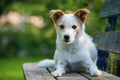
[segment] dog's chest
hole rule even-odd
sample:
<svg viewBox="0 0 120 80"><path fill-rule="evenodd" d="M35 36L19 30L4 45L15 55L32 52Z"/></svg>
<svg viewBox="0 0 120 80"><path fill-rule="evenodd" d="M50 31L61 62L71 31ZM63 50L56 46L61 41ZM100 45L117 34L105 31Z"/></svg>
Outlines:
<svg viewBox="0 0 120 80"><path fill-rule="evenodd" d="M73 54L77 52L77 50L76 46L72 46L68 48L66 48L66 50L69 54Z"/></svg>
<svg viewBox="0 0 120 80"><path fill-rule="evenodd" d="M81 55L82 51L82 47L77 43L75 43L71 45L67 45L67 46L63 44L64 45L60 45L58 46L56 51L57 51L54 56L55 59L58 60L66 61L70 63L75 63L81 61L82 57L82 53Z"/></svg>
<svg viewBox="0 0 120 80"><path fill-rule="evenodd" d="M78 62L79 61L81 57L80 53L80 49L79 48L75 46L72 46L66 49L66 54L64 54L65 57L68 62L71 63Z"/></svg>

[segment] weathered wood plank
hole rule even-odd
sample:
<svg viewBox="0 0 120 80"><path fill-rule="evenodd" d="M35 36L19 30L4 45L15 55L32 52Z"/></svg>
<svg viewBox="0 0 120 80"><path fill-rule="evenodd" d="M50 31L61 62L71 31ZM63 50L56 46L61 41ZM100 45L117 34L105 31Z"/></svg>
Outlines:
<svg viewBox="0 0 120 80"><path fill-rule="evenodd" d="M100 18L105 18L111 16L120 14L120 0L105 0L105 2L102 9L100 13Z"/></svg>
<svg viewBox="0 0 120 80"><path fill-rule="evenodd" d="M98 77L89 76L91 75L87 73L79 73L90 80L110 80L102 76ZM103 73L102 75L104 75Z"/></svg>
<svg viewBox="0 0 120 80"><path fill-rule="evenodd" d="M68 74L64 74L64 75L60 77L56 77L57 80L88 80L88 79L82 76L78 73L66 73ZM50 72L51 72L55 70L52 68L48 68Z"/></svg>
<svg viewBox="0 0 120 80"><path fill-rule="evenodd" d="M34 63L25 63L24 65L23 63L23 68L24 72L25 80L55 80L54 77L51 76L49 72L48 72L46 68L40 68Z"/></svg>
<svg viewBox="0 0 120 80"><path fill-rule="evenodd" d="M93 36L93 40L99 50L109 51L117 53L120 53L120 32L101 32L103 33L98 33Z"/></svg>
<svg viewBox="0 0 120 80"><path fill-rule="evenodd" d="M102 76L98 77L93 77L86 73L82 73L80 74L91 80L120 80L120 77L115 76L103 71L102 72Z"/></svg>
<svg viewBox="0 0 120 80"><path fill-rule="evenodd" d="M48 69L44 68L38 68L40 67L36 66L36 63L26 63L24 64L23 65L24 74L25 76L25 80L120 80L120 78L113 75L109 74L105 72L103 72L101 77L91 77L90 74L84 73L79 73L81 74L77 73L68 73L62 76L63 77L57 77L55 78L49 73L55 70L52 68L46 68Z"/></svg>
<svg viewBox="0 0 120 80"><path fill-rule="evenodd" d="M87 73L68 73L64 75L61 77L55 77L59 80L120 80L120 77L116 77L116 76L110 74L103 71L102 72L102 76L98 77L89 76L91 75ZM50 73L51 72L55 70L53 68L49 68Z"/></svg>
<svg viewBox="0 0 120 80"><path fill-rule="evenodd" d="M104 77L110 80L120 80L120 77L115 76L106 72L101 72L103 73L103 77Z"/></svg>
<svg viewBox="0 0 120 80"><path fill-rule="evenodd" d="M88 79L84 77L77 73L68 73L66 74L61 77L57 77L58 80L88 80Z"/></svg>

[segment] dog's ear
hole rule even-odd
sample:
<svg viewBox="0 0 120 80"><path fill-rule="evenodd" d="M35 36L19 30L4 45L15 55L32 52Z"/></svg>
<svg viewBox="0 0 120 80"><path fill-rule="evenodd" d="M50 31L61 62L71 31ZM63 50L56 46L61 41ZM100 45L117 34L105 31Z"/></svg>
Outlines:
<svg viewBox="0 0 120 80"><path fill-rule="evenodd" d="M64 15L64 12L60 10L51 10L50 13L50 18L51 16L53 20L56 21L59 19L60 19L60 17Z"/></svg>
<svg viewBox="0 0 120 80"><path fill-rule="evenodd" d="M86 20L88 13L90 13L89 9L83 8L84 9L80 9L75 12L74 15L78 18L83 22Z"/></svg>

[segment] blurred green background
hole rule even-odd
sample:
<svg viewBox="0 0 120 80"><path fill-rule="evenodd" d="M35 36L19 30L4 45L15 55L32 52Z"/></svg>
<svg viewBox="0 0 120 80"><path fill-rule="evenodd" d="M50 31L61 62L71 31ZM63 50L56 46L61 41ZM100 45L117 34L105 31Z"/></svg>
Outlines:
<svg viewBox="0 0 120 80"><path fill-rule="evenodd" d="M55 47L55 40L56 36L54 26L52 21L49 16L49 11L52 9L60 9L66 12L73 12L81 8L86 8L90 9L91 13L90 13L87 21L86 22L86 32L92 36L94 33L104 31L104 27L106 26L106 19L101 20L100 18L99 20L99 14L101 9L104 2L104 0L0 0L0 80L22 80L24 79L22 71L22 64L26 62L37 62L45 58L52 58L54 53ZM117 28L117 30L120 30L120 28L118 26ZM117 26L120 25L119 20Z"/></svg>

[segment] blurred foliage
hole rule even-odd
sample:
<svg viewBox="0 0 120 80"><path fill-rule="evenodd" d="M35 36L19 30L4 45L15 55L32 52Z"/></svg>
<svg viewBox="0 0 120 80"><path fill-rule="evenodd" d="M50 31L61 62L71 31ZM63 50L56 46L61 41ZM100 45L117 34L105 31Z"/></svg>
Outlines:
<svg viewBox="0 0 120 80"><path fill-rule="evenodd" d="M120 55L118 54L117 54L110 52L109 55L110 53L108 61L107 70L106 71L120 77L119 73L119 69L118 71L119 67L118 65L120 60Z"/></svg>
<svg viewBox="0 0 120 80"><path fill-rule="evenodd" d="M50 56L49 54L54 51L55 40L54 36L50 36L50 35L54 35L54 31L50 29L40 29L36 27L35 27L28 23L24 23L24 25L22 25L22 28L16 27L15 28L11 25L8 23L7 22L6 26L0 28L0 43L1 41L0 46L1 44L0 49L0 55L2 58L7 57L24 57L29 56L27 57L33 56L31 57L38 56L46 56L44 55ZM46 32L48 33L45 33Z"/></svg>
<svg viewBox="0 0 120 80"><path fill-rule="evenodd" d="M14 25L8 22L5 23L1 25L0 23L0 57L4 58L5 57L17 57L36 56L51 56L54 54L55 46L55 41L56 35L53 23L49 16L49 11L52 9L60 9L66 12L73 12L81 8L86 8L90 9L91 12L86 23L86 32L90 34L91 35L95 34L93 33L104 31L104 29L106 21L104 18L104 20L100 20L99 18L99 14L103 4L104 0L1 0L0 3L0 15L7 14L11 11L18 12L20 15L25 16L40 16L44 19L45 23L46 24L44 28L38 28L31 24L26 22L22 24L18 25ZM99 2L99 6L98 4Z"/></svg>

